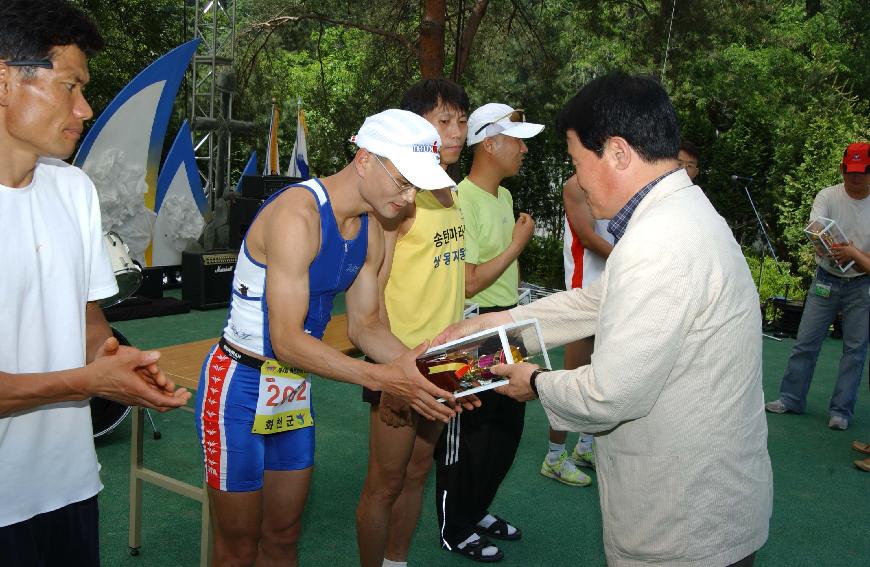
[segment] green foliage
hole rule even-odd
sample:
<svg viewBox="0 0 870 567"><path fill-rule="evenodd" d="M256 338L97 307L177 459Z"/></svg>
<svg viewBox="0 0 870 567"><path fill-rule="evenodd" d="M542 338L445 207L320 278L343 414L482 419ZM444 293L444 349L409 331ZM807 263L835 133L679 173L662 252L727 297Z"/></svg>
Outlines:
<svg viewBox="0 0 870 567"><path fill-rule="evenodd" d="M756 241L758 225L743 188L729 180L732 173L756 177L749 189L778 254L796 277L808 277L813 265L802 232L815 193L839 180L837 167L845 143L868 136L870 84L866 3L859 0L822 0L810 15L803 0L712 0L678 3L671 22L672 1L662 0L524 0L490 1L475 38L466 72L461 79L474 107L495 100L526 108L529 118L548 127L528 143L529 153L519 175L503 182L513 193L517 211L529 211L536 220L537 235L521 258L525 273L561 285L560 245L562 226L561 184L571 171L563 143L552 129L553 116L570 96L591 79L613 69L660 76L671 95L681 121L683 135L700 147L702 172L698 181L744 247ZM272 97L283 109L280 136L283 155L288 155L295 135L295 101L301 96L309 127L309 153L314 173L326 176L343 166L353 154L348 139L369 114L397 105L405 89L419 77L416 49L423 2L404 0L359 3L335 0L236 0L238 27L236 66L240 88L234 100L234 117L258 122L262 134L255 139L238 139L233 158L240 168L253 147L263 154ZM97 112L142 68L190 35L194 9L177 0L73 0L94 15L108 37L108 50L93 61L90 97ZM475 1L447 0L445 40L445 76L454 68L458 39ZM765 268L765 279L774 282L774 270ZM178 120L186 113L180 98ZM467 172L470 152L461 161Z"/></svg>
<svg viewBox="0 0 870 567"><path fill-rule="evenodd" d="M116 2L107 2L100 0L71 0L71 3L78 6L88 13L100 29L106 44L105 49L90 61L91 80L87 89L87 97L97 115L131 79L156 59L185 41L184 25L186 21L184 4L174 0L127 0ZM186 102L181 98L178 105L179 115L183 114Z"/></svg>
<svg viewBox="0 0 870 567"><path fill-rule="evenodd" d="M809 221L810 211L815 194L822 188L843 182L837 168L845 146L851 141L860 137L860 127L866 127L866 105L863 118L856 110L856 101L833 91L822 101L812 101L800 115L800 119L784 139L779 151L785 154L791 153L800 156L796 166L778 173L782 181L782 192L776 204L779 215L779 225L784 246L798 262L802 255L804 259L799 265L799 272L806 277L812 274L814 264L806 259L811 253L802 229ZM830 113L830 102L838 103L839 112ZM785 160L777 160L778 165Z"/></svg>
<svg viewBox="0 0 870 567"><path fill-rule="evenodd" d="M560 237L549 236L545 237L536 235L530 241L519 260L521 280L553 289L564 289L564 269L562 257L562 241Z"/></svg>
<svg viewBox="0 0 870 567"><path fill-rule="evenodd" d="M353 27L320 23L316 17L319 13L332 19L384 27L386 22L391 33L413 35L420 15L409 13L404 3L364 5L342 2L282 2L236 0L247 6L247 19L238 26L244 38L237 62L241 88L236 100L240 114L264 118L261 139L250 141L254 148L264 152L269 110L273 96L283 113L279 133L281 152L288 155L295 137L297 100L301 100L309 130L308 145L312 172L322 176L333 173L345 165L353 156L353 147L348 141L367 116L397 105L403 92L415 78L414 53L401 44ZM303 17L264 31L258 24L286 15Z"/></svg>
<svg viewBox="0 0 870 567"><path fill-rule="evenodd" d="M767 255L763 259L763 269L760 275L761 287L759 291L759 296L762 302L771 297L786 297L792 300L799 300L805 298L807 281L798 276L792 275L790 271L790 266L788 262L780 262L779 269L771 256ZM762 265L762 257L749 249L744 249L744 255L757 287L759 280L759 269Z"/></svg>
<svg viewBox="0 0 870 567"><path fill-rule="evenodd" d="M821 11L807 18L804 2L740 3L755 11L755 17L749 20L750 34L746 34L731 19L726 26L712 25L711 48L703 56L676 63L669 75L674 76L673 97L682 121L684 135L701 147L702 174L699 181L716 206L728 220L738 240L746 246L756 238L757 224L742 185L731 183L730 174L751 175L756 179L750 190L779 255L789 262L796 274L807 278L813 267L802 230L807 223L812 200L819 190L840 181L837 167L845 145L868 134L868 91L855 89L867 80L855 73L853 45L864 42L852 30L867 28L850 17L857 2L823 2Z"/></svg>

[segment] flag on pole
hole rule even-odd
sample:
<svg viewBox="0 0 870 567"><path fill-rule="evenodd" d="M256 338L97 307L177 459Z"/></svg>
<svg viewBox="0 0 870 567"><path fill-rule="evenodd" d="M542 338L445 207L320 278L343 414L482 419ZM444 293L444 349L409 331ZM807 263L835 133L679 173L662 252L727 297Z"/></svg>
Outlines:
<svg viewBox="0 0 870 567"><path fill-rule="evenodd" d="M306 180L310 178L307 144L307 137L308 131L303 111L301 107L301 98L297 103L297 120L296 139L294 143L292 156L287 170L286 175L292 177L297 177Z"/></svg>
<svg viewBox="0 0 870 567"><path fill-rule="evenodd" d="M279 110L273 97L272 112L269 131L269 137L267 145L266 157L263 175L280 175L278 144Z"/></svg>
<svg viewBox="0 0 870 567"><path fill-rule="evenodd" d="M252 151L248 161L242 172L237 184L236 191L237 193L242 194L243 177L247 176L255 176L257 169L257 151Z"/></svg>

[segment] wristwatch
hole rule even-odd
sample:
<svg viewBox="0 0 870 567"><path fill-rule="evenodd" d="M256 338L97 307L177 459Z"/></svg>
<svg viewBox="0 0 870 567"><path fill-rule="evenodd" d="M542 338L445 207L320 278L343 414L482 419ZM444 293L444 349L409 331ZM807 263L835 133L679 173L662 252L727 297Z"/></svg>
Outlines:
<svg viewBox="0 0 870 567"><path fill-rule="evenodd" d="M536 398L540 398L536 384L536 380L539 374L546 372L548 372L548 369L542 368L538 368L533 371L530 377L530 386Z"/></svg>

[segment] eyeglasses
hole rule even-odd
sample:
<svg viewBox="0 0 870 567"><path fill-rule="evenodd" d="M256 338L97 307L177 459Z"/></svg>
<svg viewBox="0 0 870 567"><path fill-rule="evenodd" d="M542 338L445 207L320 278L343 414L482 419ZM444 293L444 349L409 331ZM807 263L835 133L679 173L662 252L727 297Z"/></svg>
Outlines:
<svg viewBox="0 0 870 567"><path fill-rule="evenodd" d="M400 195L404 195L411 191L415 191L415 192L419 190L415 185L407 181L403 184L399 183L391 172L387 169L385 165L377 154L372 154L396 186Z"/></svg>
<svg viewBox="0 0 870 567"><path fill-rule="evenodd" d="M49 69L53 69L53 62L48 59L28 60L7 60L3 61L4 64L11 67L35 67Z"/></svg>
<svg viewBox="0 0 870 567"><path fill-rule="evenodd" d="M680 167L687 169L699 170L699 167L697 163L688 161L678 160Z"/></svg>
<svg viewBox="0 0 870 567"><path fill-rule="evenodd" d="M475 131L473 135L478 135L482 131L489 126L497 123L507 118L511 122L525 122L525 115L523 109L516 109L491 121L484 124Z"/></svg>

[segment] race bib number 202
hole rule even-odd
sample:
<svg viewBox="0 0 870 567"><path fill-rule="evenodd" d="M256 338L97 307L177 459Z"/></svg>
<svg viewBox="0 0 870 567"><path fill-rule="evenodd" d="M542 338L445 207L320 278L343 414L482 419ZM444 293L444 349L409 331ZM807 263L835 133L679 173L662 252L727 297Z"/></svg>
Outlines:
<svg viewBox="0 0 870 567"><path fill-rule="evenodd" d="M270 434L310 427L314 424L311 413L310 392L310 382L289 366L274 360L270 360L261 365L258 401L252 432L260 434Z"/></svg>

